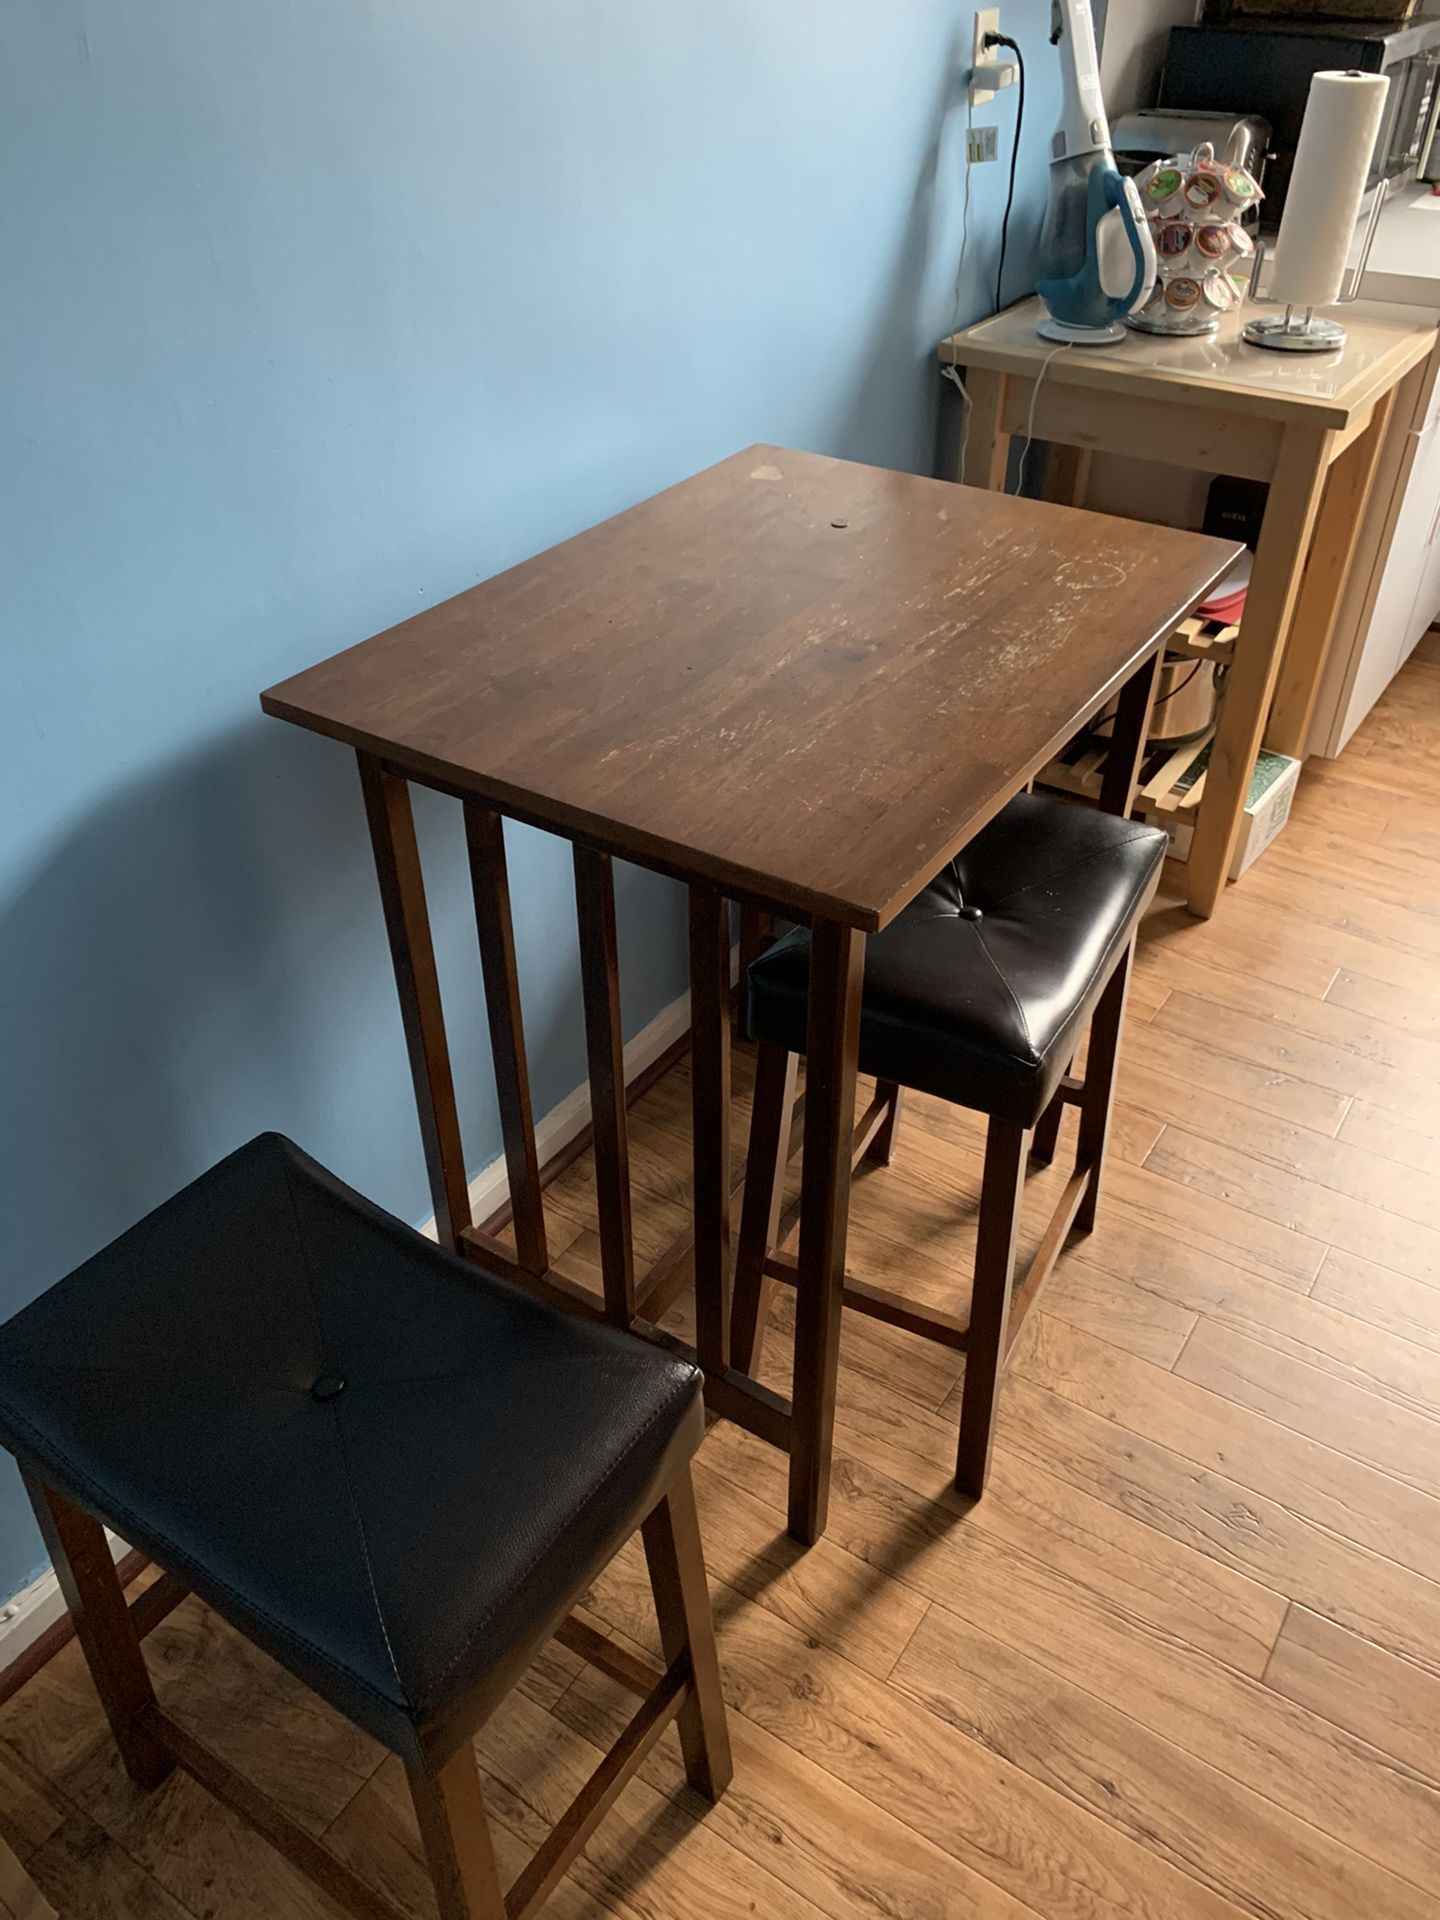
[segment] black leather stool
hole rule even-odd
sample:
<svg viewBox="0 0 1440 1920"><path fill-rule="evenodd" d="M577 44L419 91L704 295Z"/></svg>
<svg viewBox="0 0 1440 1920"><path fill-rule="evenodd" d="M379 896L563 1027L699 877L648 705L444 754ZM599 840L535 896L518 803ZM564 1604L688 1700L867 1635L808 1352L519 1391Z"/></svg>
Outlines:
<svg viewBox="0 0 1440 1920"><path fill-rule="evenodd" d="M178 1763L244 1816L337 1900L368 1920L394 1912L353 1873L180 1727L156 1702L136 1630L167 1610L154 1587L128 1608L105 1541L104 1521L163 1568L171 1600L190 1590L405 1763L443 1920L512 1920L537 1910L667 1725L678 1715L687 1779L712 1801L726 1788L731 1765L689 1464L704 1432L699 1370L636 1337L568 1315L451 1256L351 1191L282 1137L266 1134L238 1151L0 1328L0 1435L18 1458L127 1772L150 1789ZM634 1720L506 1897L498 1880L471 1738L551 1634L644 1697ZM638 1527L643 1535L668 1669L662 1675L568 1615L590 1581Z"/></svg>
<svg viewBox="0 0 1440 1920"><path fill-rule="evenodd" d="M851 1159L889 1160L894 1148L902 1088L913 1088L989 1115L970 1319L928 1311L896 1293L846 1280L844 1304L967 1353L955 1484L977 1497L986 1485L998 1383L1008 1348L1073 1226L1087 1232L1095 1220L1130 963L1138 923L1158 883L1168 842L1164 832L1064 802L1022 793L866 947L858 1069L877 1078L877 1098L857 1127ZM755 1100L735 1281L731 1354L736 1368L753 1369L771 1281L795 1282L796 1262L780 1250L779 1194L790 1153L796 1058L805 1046L810 934L801 928L762 955L748 970L749 1031L757 1043ZM1066 1102L1081 1109L1076 1167L1023 1281L1014 1287L1015 1246L1026 1162L1052 1159ZM1068 1075L1087 1022L1090 1038L1084 1082Z"/></svg>

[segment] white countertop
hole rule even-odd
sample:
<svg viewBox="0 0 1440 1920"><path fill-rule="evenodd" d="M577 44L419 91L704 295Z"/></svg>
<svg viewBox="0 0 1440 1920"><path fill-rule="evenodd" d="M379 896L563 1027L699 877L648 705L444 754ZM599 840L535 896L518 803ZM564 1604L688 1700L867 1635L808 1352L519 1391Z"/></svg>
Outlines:
<svg viewBox="0 0 1440 1920"><path fill-rule="evenodd" d="M1296 354L1267 351L1242 340L1245 311L1223 316L1216 334L1197 337L1161 336L1135 332L1116 345L1057 349L1036 331L1044 307L1033 297L941 342L941 360L1027 377L1042 377L1049 386L1085 387L1180 404L1223 404L1228 411L1288 423L1343 428L1434 348L1433 317L1410 306L1373 311L1374 302L1334 309L1348 334L1343 348L1332 352Z"/></svg>
<svg viewBox="0 0 1440 1920"><path fill-rule="evenodd" d="M1432 314L1440 313L1440 198L1424 183L1405 187L1383 211L1360 292L1364 300L1429 309Z"/></svg>

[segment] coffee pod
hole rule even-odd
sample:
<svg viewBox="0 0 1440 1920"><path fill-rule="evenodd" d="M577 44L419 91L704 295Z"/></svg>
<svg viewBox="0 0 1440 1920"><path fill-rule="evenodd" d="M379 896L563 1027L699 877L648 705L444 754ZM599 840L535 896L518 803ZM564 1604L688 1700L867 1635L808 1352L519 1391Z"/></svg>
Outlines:
<svg viewBox="0 0 1440 1920"><path fill-rule="evenodd" d="M1215 269L1206 275L1203 284L1203 293L1206 303L1217 312L1226 313L1234 309L1238 298L1238 290L1226 274Z"/></svg>
<svg viewBox="0 0 1440 1920"><path fill-rule="evenodd" d="M1159 209L1180 194L1184 181L1181 172L1173 166L1158 167L1146 183L1143 191L1146 200L1152 208Z"/></svg>
<svg viewBox="0 0 1440 1920"><path fill-rule="evenodd" d="M1248 259L1255 252L1254 241L1244 227L1236 223L1229 226L1226 230L1228 234L1231 247L1238 256Z"/></svg>
<svg viewBox="0 0 1440 1920"><path fill-rule="evenodd" d="M1172 262L1181 258L1189 251L1194 231L1189 221L1172 220L1161 223L1156 234L1157 251L1163 260Z"/></svg>
<svg viewBox="0 0 1440 1920"><path fill-rule="evenodd" d="M1198 211L1208 210L1220 199L1224 190L1220 176L1213 172L1198 170L1189 175L1184 184L1184 198L1187 205Z"/></svg>
<svg viewBox="0 0 1440 1920"><path fill-rule="evenodd" d="M1231 229L1226 223L1211 223L1199 227L1195 234L1195 244L1200 253L1210 261L1223 261L1231 250Z"/></svg>
<svg viewBox="0 0 1440 1920"><path fill-rule="evenodd" d="M1174 310L1184 312L1193 310L1200 302L1202 295L1201 283L1191 276L1179 276L1167 282L1165 288L1166 303Z"/></svg>
<svg viewBox="0 0 1440 1920"><path fill-rule="evenodd" d="M1231 167L1224 170L1222 178L1223 191L1227 199L1232 205L1247 208L1257 203L1263 196L1258 184L1244 168Z"/></svg>

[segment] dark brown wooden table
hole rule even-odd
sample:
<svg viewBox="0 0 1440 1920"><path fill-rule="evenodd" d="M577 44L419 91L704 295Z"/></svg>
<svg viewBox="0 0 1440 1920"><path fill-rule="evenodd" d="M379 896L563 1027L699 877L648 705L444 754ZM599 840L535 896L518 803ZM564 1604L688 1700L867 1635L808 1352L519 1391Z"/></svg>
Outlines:
<svg viewBox="0 0 1440 1920"><path fill-rule="evenodd" d="M1162 641L1234 561L1238 548L1214 539L761 445L747 450L586 532L267 691L263 709L357 750L441 1241L522 1284L665 1340L653 1326L687 1269L688 1240L637 1277L632 1245L612 862L617 856L672 876L688 886L692 1032L694 1233L697 1345L710 1407L790 1452L790 1530L810 1542L825 1528L852 1147L863 945L1117 692L1121 701L1103 806L1129 811ZM813 926L793 1399L787 1401L730 1367L729 901ZM505 868L502 815L554 832L573 842L602 1258L604 1304L550 1266ZM464 812L516 1239L515 1256L474 1225L407 783L455 796Z"/></svg>

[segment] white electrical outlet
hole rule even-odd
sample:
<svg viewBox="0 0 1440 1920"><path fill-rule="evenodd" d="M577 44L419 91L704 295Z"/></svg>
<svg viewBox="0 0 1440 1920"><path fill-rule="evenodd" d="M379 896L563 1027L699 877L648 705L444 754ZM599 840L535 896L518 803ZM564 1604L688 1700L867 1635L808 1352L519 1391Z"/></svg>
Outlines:
<svg viewBox="0 0 1440 1920"><path fill-rule="evenodd" d="M985 45L985 35L999 31L1000 10L998 6L976 10L974 20L974 32L972 56L973 63L977 65L990 58L990 52Z"/></svg>
<svg viewBox="0 0 1440 1920"><path fill-rule="evenodd" d="M969 92L972 107L992 102L1000 90L1013 84L1017 78L1015 64L1001 57L1005 50L985 47L986 35L1000 30L1000 7L977 9L975 14L971 74Z"/></svg>

